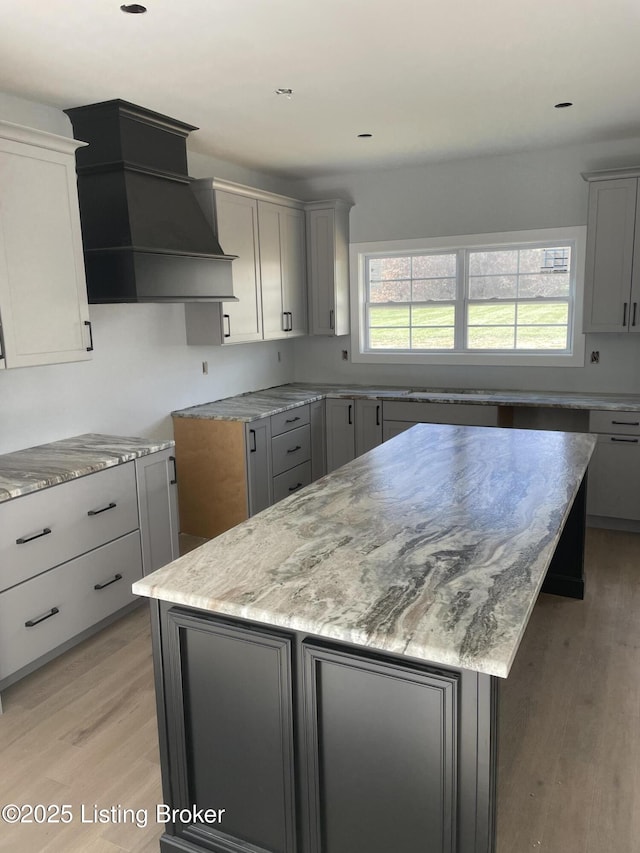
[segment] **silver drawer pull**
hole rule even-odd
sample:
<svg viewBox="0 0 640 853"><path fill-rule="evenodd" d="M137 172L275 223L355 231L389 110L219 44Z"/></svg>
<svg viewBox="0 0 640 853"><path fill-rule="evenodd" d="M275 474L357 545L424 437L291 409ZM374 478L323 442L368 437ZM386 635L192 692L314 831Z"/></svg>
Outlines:
<svg viewBox="0 0 640 853"><path fill-rule="evenodd" d="M298 485L292 486L290 486L288 490L289 492L293 492L299 489L303 486L303 483L300 482L296 484Z"/></svg>
<svg viewBox="0 0 640 853"><path fill-rule="evenodd" d="M28 621L23 624L28 628L33 627L46 620L59 613L59 609L57 607L53 607L50 611L43 615L37 618Z"/></svg>
<svg viewBox="0 0 640 853"><path fill-rule="evenodd" d="M633 422L621 421L612 420L611 423L614 425L621 425L636 426L640 426L640 421Z"/></svg>
<svg viewBox="0 0 640 853"><path fill-rule="evenodd" d="M101 584L94 584L94 590L101 590L118 581L122 579L123 576L118 572L112 579Z"/></svg>
<svg viewBox="0 0 640 853"><path fill-rule="evenodd" d="M297 446L291 449L289 449L286 451L288 454L296 452L302 448L300 447L302 446L298 445Z"/></svg>
<svg viewBox="0 0 640 853"><path fill-rule="evenodd" d="M50 534L52 532L50 528L46 527L39 533L26 537L21 537L16 540L16 544L21 545Z"/></svg>
<svg viewBox="0 0 640 853"><path fill-rule="evenodd" d="M295 416L295 417L288 419L285 420L285 423L293 423L298 421L301 419L300 416Z"/></svg>
<svg viewBox="0 0 640 853"><path fill-rule="evenodd" d="M636 438L625 438L611 437L610 441L614 442L631 443L638 443L640 439Z"/></svg>
<svg viewBox="0 0 640 853"><path fill-rule="evenodd" d="M87 515L91 517L112 509L117 507L115 502L111 502L106 506L97 510L91 510L87 512Z"/></svg>

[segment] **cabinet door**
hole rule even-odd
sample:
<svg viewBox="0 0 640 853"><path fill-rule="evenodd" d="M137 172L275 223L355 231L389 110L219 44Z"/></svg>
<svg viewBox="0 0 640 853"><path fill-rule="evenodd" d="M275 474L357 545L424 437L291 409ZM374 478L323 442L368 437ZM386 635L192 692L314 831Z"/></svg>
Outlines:
<svg viewBox="0 0 640 853"><path fill-rule="evenodd" d="M0 312L4 358L0 357L0 366L16 367L85 360L90 358L89 320L80 231L74 157L70 154L15 142L0 137Z"/></svg>
<svg viewBox="0 0 640 853"><path fill-rule="evenodd" d="M246 425L245 431L246 439L246 449L248 500L249 515L253 516L273 503L272 485L271 434L269 419L265 418Z"/></svg>
<svg viewBox="0 0 640 853"><path fill-rule="evenodd" d="M328 398L325 402L327 449L327 472L329 473L354 459L356 455L355 436L355 401L348 399L332 399Z"/></svg>
<svg viewBox="0 0 640 853"><path fill-rule="evenodd" d="M459 687L457 674L431 673L410 666L363 659L341 651L328 650L304 643L305 739L308 749L306 772L311 812L310 853L390 853L451 853L455 850L457 737L457 696Z"/></svg>
<svg viewBox="0 0 640 853"><path fill-rule="evenodd" d="M312 203L307 208L307 239L309 280L308 284L310 307L310 333L318 335L345 335L349 333L349 282L348 229L349 205L336 199L330 207L317 207Z"/></svg>
<svg viewBox="0 0 640 853"><path fill-rule="evenodd" d="M640 521L640 491L637 486L640 481L640 437L617 435L600 435L595 451L589 466L587 494L587 511L588 515Z"/></svg>
<svg viewBox="0 0 640 853"><path fill-rule="evenodd" d="M640 322L637 302L634 310L631 300L631 285L636 209L637 178L622 179L590 182L585 280L584 332L619 332L627 330L635 312L636 324Z"/></svg>
<svg viewBox="0 0 640 853"><path fill-rule="evenodd" d="M171 730L169 745L172 776L169 795L171 808L225 809L219 825L212 823L176 824L170 830L192 842L183 849L204 849L224 853L252 850L256 853L294 853L299 849L296 843L292 706L291 641L287 637L246 627L240 629L206 616L196 616L171 608L163 635L167 648L166 682Z"/></svg>
<svg viewBox="0 0 640 853"><path fill-rule="evenodd" d="M148 574L174 560L179 556L178 537L177 490L176 463L173 448L138 458L135 463L144 574Z"/></svg>
<svg viewBox="0 0 640 853"><path fill-rule="evenodd" d="M262 339L262 313L259 280L257 201L250 198L216 190L215 196L217 233L221 245L226 253L239 256L232 262L232 270L234 293L239 302L222 303L223 325L223 343L248 342Z"/></svg>
<svg viewBox="0 0 640 853"><path fill-rule="evenodd" d="M325 415L325 400L319 400L310 404L311 444L311 453L312 481L315 481L326 474L326 438Z"/></svg>
<svg viewBox="0 0 640 853"><path fill-rule="evenodd" d="M296 209L284 207L280 209L282 250L281 254L282 264L283 308L286 318L286 327L289 337L306 335L307 329L306 268L304 211Z"/></svg>
<svg viewBox="0 0 640 853"><path fill-rule="evenodd" d="M355 416L356 434L356 456L362 455L382 443L382 402L374 400L356 400Z"/></svg>
<svg viewBox="0 0 640 853"><path fill-rule="evenodd" d="M286 337L287 324L284 314L283 297L280 206L267 202L258 201L258 208L260 272L262 292L263 335L266 340Z"/></svg>

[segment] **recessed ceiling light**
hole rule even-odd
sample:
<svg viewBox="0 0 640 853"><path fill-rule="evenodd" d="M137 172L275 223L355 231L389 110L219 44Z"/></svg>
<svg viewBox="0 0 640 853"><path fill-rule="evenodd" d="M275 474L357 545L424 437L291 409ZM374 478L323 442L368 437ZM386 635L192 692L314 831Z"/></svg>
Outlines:
<svg viewBox="0 0 640 853"><path fill-rule="evenodd" d="M556 104L553 106L557 109L567 108L573 106L573 102L561 102Z"/></svg>
<svg viewBox="0 0 640 853"><path fill-rule="evenodd" d="M357 135L357 138L370 138L374 135L370 133L361 133Z"/></svg>
<svg viewBox="0 0 640 853"><path fill-rule="evenodd" d="M286 96L289 100L290 99L294 91L290 88L278 88L275 90L275 94L280 95Z"/></svg>
<svg viewBox="0 0 640 853"><path fill-rule="evenodd" d="M132 14L139 14L147 12L147 7L139 4L125 4L120 6L121 11Z"/></svg>

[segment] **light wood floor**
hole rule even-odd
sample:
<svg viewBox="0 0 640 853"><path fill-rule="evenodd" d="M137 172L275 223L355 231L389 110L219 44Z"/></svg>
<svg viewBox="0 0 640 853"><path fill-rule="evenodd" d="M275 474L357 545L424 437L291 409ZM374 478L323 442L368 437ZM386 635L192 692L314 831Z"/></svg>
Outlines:
<svg viewBox="0 0 640 853"><path fill-rule="evenodd" d="M523 853L533 850L549 853L636 853L640 848L640 535L589 530L587 542L587 598L582 602L541 595L509 679L502 683L498 827L498 853ZM0 850L15 853L146 853L157 852L161 829L153 824L143 828L128 824L80 824L80 805L148 810L150 817L161 797L147 607L143 607L4 692L5 715L0 718L0 803L71 803L75 818L70 825L9 826L0 822Z"/></svg>

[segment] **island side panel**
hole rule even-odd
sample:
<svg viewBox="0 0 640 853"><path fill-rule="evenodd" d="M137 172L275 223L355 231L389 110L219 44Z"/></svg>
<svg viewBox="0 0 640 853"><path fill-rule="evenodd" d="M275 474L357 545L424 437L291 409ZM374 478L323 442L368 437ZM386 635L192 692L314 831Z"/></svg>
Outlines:
<svg viewBox="0 0 640 853"><path fill-rule="evenodd" d="M586 501L587 475L585 475L575 498L553 556L542 587L542 592L555 594L583 600L585 588L584 565L585 534L586 528Z"/></svg>
<svg viewBox="0 0 640 853"><path fill-rule="evenodd" d="M244 423L237 421L174 417L173 421L178 479L178 497L181 532L202 537L211 538L249 518L248 505Z"/></svg>

